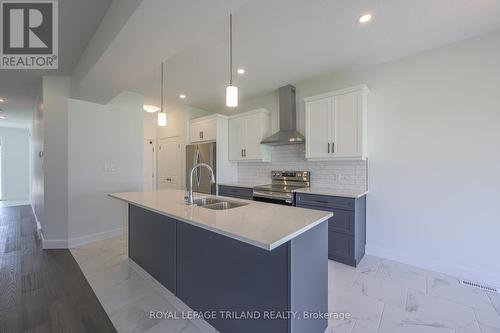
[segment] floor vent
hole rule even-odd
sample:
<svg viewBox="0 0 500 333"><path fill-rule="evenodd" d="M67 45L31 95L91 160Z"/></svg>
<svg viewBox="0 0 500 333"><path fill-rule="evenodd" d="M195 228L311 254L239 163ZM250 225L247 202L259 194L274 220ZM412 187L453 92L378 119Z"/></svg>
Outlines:
<svg viewBox="0 0 500 333"><path fill-rule="evenodd" d="M500 290L497 288L496 288L479 283L467 280L460 280L461 284L471 287L494 293L500 294Z"/></svg>

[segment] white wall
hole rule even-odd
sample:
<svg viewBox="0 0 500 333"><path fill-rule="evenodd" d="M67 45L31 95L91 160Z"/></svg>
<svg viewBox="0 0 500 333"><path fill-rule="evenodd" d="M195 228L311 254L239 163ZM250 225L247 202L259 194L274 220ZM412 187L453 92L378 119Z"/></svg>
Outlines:
<svg viewBox="0 0 500 333"><path fill-rule="evenodd" d="M28 200L30 196L30 144L29 129L10 128L0 127L0 138L2 146L2 168L3 172L2 187L2 200Z"/></svg>
<svg viewBox="0 0 500 333"><path fill-rule="evenodd" d="M66 242L68 235L68 116L69 78L65 77L43 77L43 143L44 147L43 168L44 208L43 213L43 217L37 216L42 226L43 238L44 236L43 246L53 248L66 247Z"/></svg>
<svg viewBox="0 0 500 333"><path fill-rule="evenodd" d="M447 273L500 285L500 263L498 259L500 227L497 209L500 201L500 157L498 153L500 141L500 100L497 95L500 84L500 32L491 34L385 64L353 72L336 73L295 85L297 90L298 129L304 131L304 97L367 82L371 92L368 97L369 189L367 208L367 252ZM264 106L273 111L275 125L277 120L277 94L270 94L242 103L243 110Z"/></svg>
<svg viewBox="0 0 500 333"><path fill-rule="evenodd" d="M299 98L359 83L367 83L371 90L368 100L369 162L369 184L367 232L367 252L433 269L500 285L499 235L498 206L500 199L500 155L496 153L499 149L500 137L500 100L497 95L500 84L500 32L441 48L362 71L328 76L316 81L298 85ZM299 110L301 129L304 123L304 104L300 103Z"/></svg>
<svg viewBox="0 0 500 333"><path fill-rule="evenodd" d="M73 99L69 99L69 116L68 120L69 144L69 247L98 240L121 234L127 219L126 205L107 196L109 193L142 190L143 180L143 95L125 92L119 95L106 105L102 105Z"/></svg>
<svg viewBox="0 0 500 333"><path fill-rule="evenodd" d="M157 134L157 114L155 113L150 113L142 112L144 113L143 120L143 135L144 139L152 139L156 140Z"/></svg>

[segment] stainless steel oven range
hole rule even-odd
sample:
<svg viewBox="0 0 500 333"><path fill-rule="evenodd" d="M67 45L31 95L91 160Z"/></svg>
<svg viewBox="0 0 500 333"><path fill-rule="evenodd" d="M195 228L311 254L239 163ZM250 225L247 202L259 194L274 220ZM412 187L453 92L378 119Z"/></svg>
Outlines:
<svg viewBox="0 0 500 333"><path fill-rule="evenodd" d="M310 186L310 171L272 171L271 174L272 184L257 186L253 188L253 200L279 204L293 206L294 202L294 190L301 188L305 188Z"/></svg>

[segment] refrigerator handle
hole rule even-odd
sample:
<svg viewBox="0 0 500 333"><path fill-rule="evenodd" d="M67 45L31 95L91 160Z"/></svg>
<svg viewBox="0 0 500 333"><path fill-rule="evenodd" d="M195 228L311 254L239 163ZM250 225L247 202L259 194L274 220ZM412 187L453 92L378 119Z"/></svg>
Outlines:
<svg viewBox="0 0 500 333"><path fill-rule="evenodd" d="M214 164L213 158L214 152L214 147L213 143L210 147L210 165L213 166Z"/></svg>
<svg viewBox="0 0 500 333"><path fill-rule="evenodd" d="M201 186L200 185L201 179L201 170L198 169L200 168L196 168L195 172L196 178L197 187ZM197 146L196 153L197 153L195 161L195 165L200 163L200 153L198 148Z"/></svg>
<svg viewBox="0 0 500 333"><path fill-rule="evenodd" d="M194 167L198 162L198 150L196 146L194 153L193 159L193 163L192 167ZM197 184L198 177L197 176L197 168L193 171L193 175L195 178L194 183Z"/></svg>

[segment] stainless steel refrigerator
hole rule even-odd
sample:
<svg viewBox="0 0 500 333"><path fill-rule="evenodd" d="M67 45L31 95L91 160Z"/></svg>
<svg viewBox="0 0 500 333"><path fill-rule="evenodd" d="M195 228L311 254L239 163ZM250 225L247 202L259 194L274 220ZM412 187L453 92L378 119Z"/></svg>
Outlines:
<svg viewBox="0 0 500 333"><path fill-rule="evenodd" d="M217 180L216 159L216 143L205 143L201 144L186 145L186 189L189 185L190 172L194 165L200 163L205 163L211 166ZM193 174L193 191L209 194L216 194L216 184L211 184L208 168L196 168Z"/></svg>

